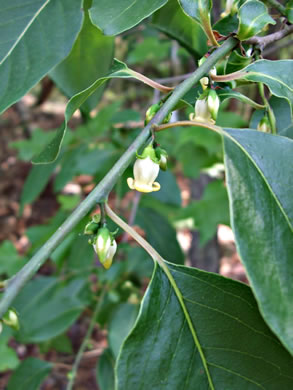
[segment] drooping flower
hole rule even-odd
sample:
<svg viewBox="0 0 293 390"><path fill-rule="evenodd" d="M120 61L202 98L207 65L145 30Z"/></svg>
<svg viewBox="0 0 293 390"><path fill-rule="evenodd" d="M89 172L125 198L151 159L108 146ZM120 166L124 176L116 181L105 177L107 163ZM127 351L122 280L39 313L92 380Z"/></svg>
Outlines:
<svg viewBox="0 0 293 390"><path fill-rule="evenodd" d="M129 187L136 190L140 192L147 193L160 190L160 184L155 181L159 173L160 167L160 160L156 155L155 151L152 145L148 145L143 151L142 155L137 155L137 159L134 165L133 170L134 179L132 178L128 178L127 181Z"/></svg>
<svg viewBox="0 0 293 390"><path fill-rule="evenodd" d="M203 122L208 122L214 124L217 117L218 110L219 108L220 102L219 98L214 90L210 89L209 91L205 91L201 96L195 103L195 113L190 115L190 120L194 121Z"/></svg>

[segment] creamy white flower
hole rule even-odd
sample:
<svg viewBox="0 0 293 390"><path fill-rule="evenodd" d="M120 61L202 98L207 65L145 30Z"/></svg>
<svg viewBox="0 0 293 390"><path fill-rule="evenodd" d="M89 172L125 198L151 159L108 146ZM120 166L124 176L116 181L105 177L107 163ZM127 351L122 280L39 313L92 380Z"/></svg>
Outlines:
<svg viewBox="0 0 293 390"><path fill-rule="evenodd" d="M191 114L190 117L191 120L201 122L207 122L214 123L213 118L212 120L211 114L209 110L207 99L198 99L195 104L195 114Z"/></svg>
<svg viewBox="0 0 293 390"><path fill-rule="evenodd" d="M135 163L133 168L134 178L128 178L127 181L128 185L131 189L135 189L138 191L146 193L160 190L160 184L155 181L159 173L159 168L160 170L159 164L155 163L148 155L145 159L137 159Z"/></svg>

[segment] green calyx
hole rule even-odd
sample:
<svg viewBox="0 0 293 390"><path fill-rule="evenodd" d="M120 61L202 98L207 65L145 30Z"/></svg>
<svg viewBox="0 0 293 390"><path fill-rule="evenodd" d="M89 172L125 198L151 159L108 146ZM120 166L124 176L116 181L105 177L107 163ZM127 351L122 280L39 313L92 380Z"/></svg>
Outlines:
<svg viewBox="0 0 293 390"><path fill-rule="evenodd" d="M160 163L160 159L157 156L154 148L152 143L145 147L144 149L141 155L140 156L137 152L136 155L136 157L139 159L144 159L148 157L155 163L158 164Z"/></svg>
<svg viewBox="0 0 293 390"><path fill-rule="evenodd" d="M146 110L145 125L146 125L150 122L162 106L163 102L159 102L159 103L154 104L148 108L147 112ZM164 123L164 124L169 122L171 118L172 114L171 111L164 119L162 123Z"/></svg>
<svg viewBox="0 0 293 390"><path fill-rule="evenodd" d="M167 162L168 156L167 151L159 147L158 146L155 150L156 155L159 160L160 169L161 169L165 171L167 170Z"/></svg>

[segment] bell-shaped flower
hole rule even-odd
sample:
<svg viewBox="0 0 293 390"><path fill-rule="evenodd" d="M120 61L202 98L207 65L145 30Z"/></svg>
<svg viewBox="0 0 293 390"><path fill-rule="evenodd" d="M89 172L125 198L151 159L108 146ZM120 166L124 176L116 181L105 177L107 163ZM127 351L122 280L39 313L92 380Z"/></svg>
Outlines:
<svg viewBox="0 0 293 390"><path fill-rule="evenodd" d="M203 122L207 122L214 123L214 120L213 120L210 112L209 109L207 101L207 98L203 98L205 99L198 99L195 104L195 112L194 114L190 114L190 120L194 121Z"/></svg>
<svg viewBox="0 0 293 390"><path fill-rule="evenodd" d="M149 193L149 192L158 191L160 188L160 184L155 181L159 173L160 167L160 161L157 157L154 149L152 145L148 145L144 150L141 156L137 155L137 159L134 165L133 170L134 178L128 178L127 181L128 185L131 189L135 189L140 192Z"/></svg>

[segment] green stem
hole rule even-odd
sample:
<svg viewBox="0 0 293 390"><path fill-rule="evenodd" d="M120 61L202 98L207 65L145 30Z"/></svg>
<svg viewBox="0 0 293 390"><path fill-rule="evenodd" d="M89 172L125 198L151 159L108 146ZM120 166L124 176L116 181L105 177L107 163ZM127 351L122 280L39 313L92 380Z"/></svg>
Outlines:
<svg viewBox="0 0 293 390"><path fill-rule="evenodd" d="M130 226L125 222L105 203L105 208L108 216L119 226L137 241L146 251L152 258L156 262L158 263L165 273L170 283L173 288L181 307L187 322L202 361L208 379L209 385L211 390L215 390L209 370L207 364L206 359L193 324L181 293L172 274L169 269L165 261L155 249L141 236Z"/></svg>
<svg viewBox="0 0 293 390"><path fill-rule="evenodd" d="M259 91L260 95L262 99L267 111L268 117L270 123L271 131L272 134L276 134L277 133L276 128L276 122L274 114L272 109L265 95L264 86L264 84L260 82L258 83Z"/></svg>
<svg viewBox="0 0 293 390"><path fill-rule="evenodd" d="M67 385L66 390L72 390L77 373L78 368L84 352L87 347L88 343L88 341L92 333L97 320L98 315L102 306L106 290L104 289L101 294L94 310L88 329L81 345L75 359L72 369L69 381Z"/></svg>
<svg viewBox="0 0 293 390"><path fill-rule="evenodd" d="M155 116L142 131L104 178L58 229L51 237L19 272L9 281L0 303L0 317L6 312L13 300L27 282L33 276L54 250L63 240L66 236L78 223L97 203L102 201L106 198L116 182L121 176L131 161L137 150L150 138L151 132L151 126L155 123L160 124L169 113L176 105L179 100L205 75L209 73L210 69L221 59L227 55L238 43L236 39L231 37L227 40L209 56L207 60L188 78L176 87L173 92L163 105Z"/></svg>

